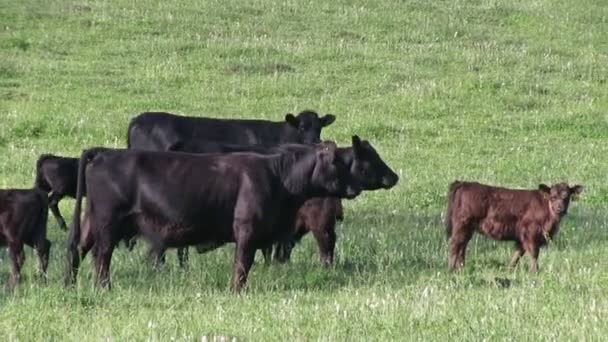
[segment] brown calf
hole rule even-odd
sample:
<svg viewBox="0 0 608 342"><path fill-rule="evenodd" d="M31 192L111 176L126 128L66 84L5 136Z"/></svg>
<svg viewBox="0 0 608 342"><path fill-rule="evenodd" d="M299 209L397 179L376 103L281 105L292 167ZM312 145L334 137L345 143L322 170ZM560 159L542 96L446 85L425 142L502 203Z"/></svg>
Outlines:
<svg viewBox="0 0 608 342"><path fill-rule="evenodd" d="M45 193L38 190L20 190L13 189L9 190L0 190L0 246L8 246L10 256L12 263L12 267L11 276L8 284L8 288L13 288L18 282L20 278L20 272L25 259L23 248L24 243L36 249L40 263L40 271L42 275L46 275L46 270L48 265L49 253L51 244L46 238L46 232L48 212L48 201Z"/></svg>
<svg viewBox="0 0 608 342"><path fill-rule="evenodd" d="M450 186L448 196L448 206L446 218L447 233L449 240L449 268L457 269L464 265L466 247L475 230L488 237L497 240L515 241L515 251L509 265L510 269L515 267L523 254L528 253L530 260L530 271L534 272L538 271L538 257L540 247L546 244L558 231L561 218L566 215L570 201L583 191L583 187L579 185L572 187L565 183L554 184L550 187L540 183L538 190L516 190L490 186L474 182L465 182L455 181Z"/></svg>
<svg viewBox="0 0 608 342"><path fill-rule="evenodd" d="M294 227L294 236L288 241L275 244L274 259L280 262L286 262L290 260L291 252L293 248L307 233L311 232L317 242L319 250L321 261L324 265L332 265L334 261L336 238L335 227L337 221L342 221L344 217L343 208L340 198L326 197L322 198L314 198L307 201L304 204L297 212ZM270 261L270 254L272 251L272 247L263 250L266 262Z"/></svg>

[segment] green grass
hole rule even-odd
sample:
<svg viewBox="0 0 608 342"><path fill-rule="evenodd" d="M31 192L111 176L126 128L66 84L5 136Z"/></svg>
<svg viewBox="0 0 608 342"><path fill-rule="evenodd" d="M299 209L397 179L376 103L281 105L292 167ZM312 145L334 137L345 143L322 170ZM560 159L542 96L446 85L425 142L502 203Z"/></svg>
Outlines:
<svg viewBox="0 0 608 342"><path fill-rule="evenodd" d="M596 340L608 333L607 205L608 201L608 3L599 0L475 1L213 1L71 1L0 0L0 187L29 187L33 183L34 163L41 152L75 156L84 148L97 145L124 147L128 119L141 111L160 110L196 115L280 119L287 113L309 108L336 114L338 119L322 135L346 145L353 133L370 140L402 178L394 190L368 193L346 203L346 220L339 226L338 263L333 269L321 268L311 236L304 239L289 265L254 265L247 290L240 296L229 293L233 246L191 258L189 271L181 271L172 252L165 267L157 272L144 263L145 244L141 242L133 254L118 248L112 262L113 291L100 293L92 287L90 258L85 262L77 289L68 292L62 288L66 236L50 216L49 231L53 244L48 285L35 280L36 256L28 249L23 282L12 294L0 290L0 339L5 340L192 340L207 336L233 336L248 340L443 340L447 339ZM457 178L521 188L565 180L586 186L579 202L574 202L556 240L541 252L539 275L528 274L526 259L514 273L505 269L512 246L477 237L469 244L466 269L456 275L447 272L446 244L441 219L448 184ZM9 265L5 251L0 251L0 284L7 282ZM70 220L74 201L65 200L60 208Z"/></svg>

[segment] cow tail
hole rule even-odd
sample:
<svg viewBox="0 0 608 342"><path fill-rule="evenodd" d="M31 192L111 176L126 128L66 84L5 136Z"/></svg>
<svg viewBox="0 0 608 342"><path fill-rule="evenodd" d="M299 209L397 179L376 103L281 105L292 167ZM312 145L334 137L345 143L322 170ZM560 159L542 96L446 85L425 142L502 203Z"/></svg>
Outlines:
<svg viewBox="0 0 608 342"><path fill-rule="evenodd" d="M81 214L82 200L86 193L86 184L85 173L88 162L98 153L104 149L90 149L83 151L80 158L78 167L76 200L75 205L72 224L69 231L67 258L68 256L68 270L66 274L66 286L75 282L75 277L80 261L80 255L78 250L78 246L80 241L81 229Z"/></svg>
<svg viewBox="0 0 608 342"><path fill-rule="evenodd" d="M41 205L41 209L36 221L36 229L35 231L39 232L42 238L46 238L48 215L49 208L48 205L48 198L45 192L41 191L37 191L37 194L39 197Z"/></svg>
<svg viewBox="0 0 608 342"><path fill-rule="evenodd" d="M452 222L453 208L455 200L455 194L457 190L461 187L463 183L459 181L455 181L450 184L448 193L447 197L448 201L447 210L445 217L446 231L446 236L448 240L451 237L452 233Z"/></svg>
<svg viewBox="0 0 608 342"><path fill-rule="evenodd" d="M42 172L42 166L45 160L46 160L52 155L46 154L42 154L38 159L36 163L36 174L34 188L39 189L47 193L51 190L50 186L47 182Z"/></svg>
<svg viewBox="0 0 608 342"><path fill-rule="evenodd" d="M132 131L134 128L136 124L136 118L135 118L131 120L130 120L127 131L127 148L130 149L131 149L131 137Z"/></svg>

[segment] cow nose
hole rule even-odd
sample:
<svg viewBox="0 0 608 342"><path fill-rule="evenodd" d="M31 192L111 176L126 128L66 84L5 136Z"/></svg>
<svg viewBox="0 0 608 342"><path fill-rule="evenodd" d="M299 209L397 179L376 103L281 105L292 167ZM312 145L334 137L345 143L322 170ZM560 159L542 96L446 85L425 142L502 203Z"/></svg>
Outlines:
<svg viewBox="0 0 608 342"><path fill-rule="evenodd" d="M390 175L392 176L385 177L383 178L382 183L385 189L387 189L391 188L397 184L399 179L398 175L394 174Z"/></svg>
<svg viewBox="0 0 608 342"><path fill-rule="evenodd" d="M348 199L352 199L356 197L361 193L361 189L359 187L347 186L346 192L346 196L344 196Z"/></svg>

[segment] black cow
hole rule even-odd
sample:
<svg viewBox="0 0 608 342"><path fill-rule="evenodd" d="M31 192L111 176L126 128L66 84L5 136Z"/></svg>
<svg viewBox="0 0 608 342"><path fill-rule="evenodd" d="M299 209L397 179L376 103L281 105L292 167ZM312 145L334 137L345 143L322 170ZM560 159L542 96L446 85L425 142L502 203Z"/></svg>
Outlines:
<svg viewBox="0 0 608 342"><path fill-rule="evenodd" d="M323 144L313 148L295 152L266 156L250 153L218 154L199 155L184 153L143 151L139 150L97 152L93 159L84 151L79 166L79 180L73 224L68 243L68 258L70 266L66 278L66 285L74 282L80 261L78 243L83 255L92 248L98 282L103 287L110 287L109 268L113 250L118 241L128 236L141 235L149 242L154 250L200 244L211 241L221 243L236 242L233 288L238 291L245 283L256 250L291 235L286 219L293 218L296 212L306 200L313 197L328 196L353 198L361 192L341 158L337 158L335 145ZM80 236L81 189L86 181L87 205L85 216L88 236Z"/></svg>
<svg viewBox="0 0 608 342"><path fill-rule="evenodd" d="M36 165L36 170L35 187L49 194L49 207L62 230L67 230L67 226L59 210L58 204L63 198L67 196L72 198L76 197L77 178L78 166L78 158L73 158L57 156L49 154L43 154L38 159Z"/></svg>
<svg viewBox="0 0 608 342"><path fill-rule="evenodd" d="M337 219L344 219L340 198L329 198L314 198L307 201L298 212L291 224L295 230L294 236L288 240L279 242L275 247L274 256L275 260L285 262L289 260L293 246L308 232L312 232L318 244L321 261L327 265L333 264L336 238L335 227ZM397 183L399 177L385 164L371 144L355 135L352 139L352 147L338 148L337 153L351 170L353 175L363 175L358 181L361 185L363 190L389 189ZM211 142L190 142L181 146L182 151L193 153L218 153L251 152L266 154L281 153L309 149L308 145L294 144L287 144L271 147L258 145L254 146L249 146ZM218 245L208 245L196 247L200 254L213 249ZM263 250L266 261L270 260L272 250ZM178 251L181 266L184 261L185 251Z"/></svg>
<svg viewBox="0 0 608 342"><path fill-rule="evenodd" d="M21 269L25 259L25 255L23 251L23 245L25 244L34 248L38 254L41 274L45 277L48 264L51 243L46 239L46 235L48 212L48 204L46 194L36 189L10 189L6 190L0 190L0 247L4 246L8 246L10 256L12 264L11 276L7 287L12 288L19 282Z"/></svg>
<svg viewBox="0 0 608 342"><path fill-rule="evenodd" d="M223 119L180 116L171 113L155 112L146 112L138 115L131 120L128 129L128 147L135 149L152 150L157 151L182 150L182 145L194 142L210 141L244 145L254 145L258 144L275 145L282 143L319 143L321 129L333 123L335 116L330 114L321 117L315 112L306 110L296 116L287 113L283 122L275 122L264 120Z"/></svg>

